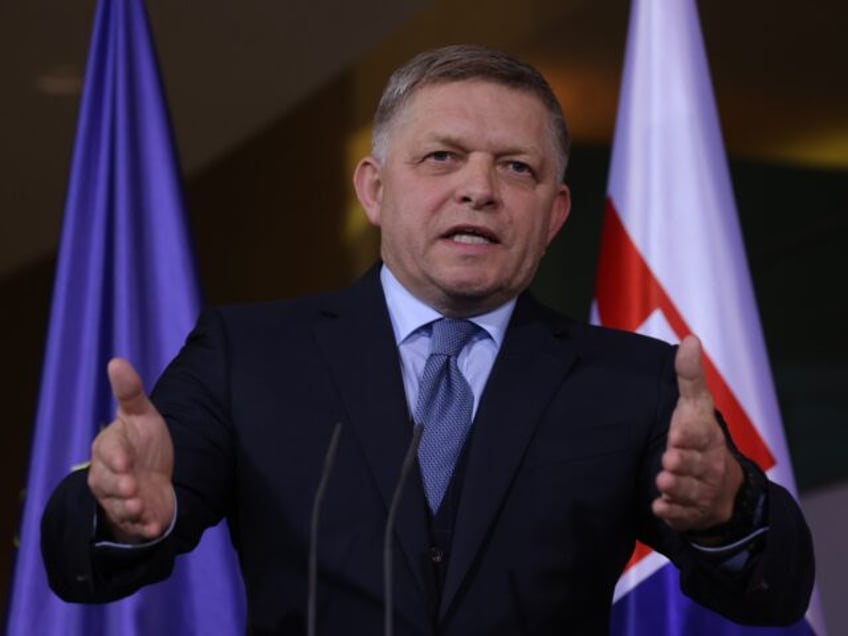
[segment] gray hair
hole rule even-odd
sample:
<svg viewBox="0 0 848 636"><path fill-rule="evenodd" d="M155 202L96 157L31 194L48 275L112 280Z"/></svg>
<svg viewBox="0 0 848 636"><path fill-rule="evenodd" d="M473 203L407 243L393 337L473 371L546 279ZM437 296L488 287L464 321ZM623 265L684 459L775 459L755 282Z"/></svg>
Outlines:
<svg viewBox="0 0 848 636"><path fill-rule="evenodd" d="M564 176L571 142L567 124L560 104L547 81L535 68L505 53L484 47L471 45L455 45L423 52L395 71L391 76L383 93L374 117L372 133L372 155L382 163L385 159L391 126L397 115L419 89L428 85L470 80L483 80L531 93L540 99L550 115L550 128L561 169L560 174Z"/></svg>

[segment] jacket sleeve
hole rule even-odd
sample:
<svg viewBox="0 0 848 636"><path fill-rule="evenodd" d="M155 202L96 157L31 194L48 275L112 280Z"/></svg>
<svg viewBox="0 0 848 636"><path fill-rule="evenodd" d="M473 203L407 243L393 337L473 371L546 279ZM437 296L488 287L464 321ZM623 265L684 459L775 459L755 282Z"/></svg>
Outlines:
<svg viewBox="0 0 848 636"><path fill-rule="evenodd" d="M96 501L87 485L87 470L82 470L69 474L53 492L42 517L41 549L51 588L64 600L75 602L106 602L127 596L144 585L159 581L170 576L176 556L195 547L205 529L218 523L229 512L232 499L233 444L226 386L226 341L223 324L217 312L211 309L202 315L183 348L158 381L150 397L166 421L173 441L175 462L173 481L177 499L177 518L171 534L162 541L151 546L128 549L95 545Z"/></svg>
<svg viewBox="0 0 848 636"><path fill-rule="evenodd" d="M786 490L777 484L768 483L767 533L760 539L743 569L736 572L727 569L688 545L682 550L677 561L681 571L681 586L685 594L707 607L743 624L774 625L789 625L804 617L811 596L815 574L813 547L810 531L796 502Z"/></svg>
<svg viewBox="0 0 848 636"><path fill-rule="evenodd" d="M676 532L652 514L649 503L659 494L654 482L666 444L666 436L673 408L677 400L676 381L673 374L673 364L667 364L664 372L654 432L646 456L643 486L646 496L640 540L667 556L679 568L681 590L698 603L738 623L762 625L787 625L801 620L808 606L814 582L814 558L811 534L798 504L784 488L771 482L766 485L766 516L762 524L769 529L752 544L749 558L741 569L734 570L723 565L723 560L694 548L686 536ZM733 453L739 454L721 417L717 414Z"/></svg>
<svg viewBox="0 0 848 636"><path fill-rule="evenodd" d="M143 585L161 580L170 575L174 560L173 544L167 540L152 546L127 549L107 547L95 547L95 519L97 512L96 502L87 485L87 470L80 470L69 474L54 491L46 506L41 525L41 549L50 587L62 599L71 602L107 602L127 596Z"/></svg>

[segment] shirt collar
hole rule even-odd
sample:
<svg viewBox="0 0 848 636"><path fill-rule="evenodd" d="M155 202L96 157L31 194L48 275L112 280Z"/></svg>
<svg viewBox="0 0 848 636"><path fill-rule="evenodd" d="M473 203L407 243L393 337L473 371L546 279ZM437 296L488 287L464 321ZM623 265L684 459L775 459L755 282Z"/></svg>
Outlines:
<svg viewBox="0 0 848 636"><path fill-rule="evenodd" d="M397 279L384 263L379 274L387 304L396 342L400 344L421 327L444 316L411 294ZM469 318L473 322L483 329L494 341L499 350L516 302L514 298L494 310Z"/></svg>

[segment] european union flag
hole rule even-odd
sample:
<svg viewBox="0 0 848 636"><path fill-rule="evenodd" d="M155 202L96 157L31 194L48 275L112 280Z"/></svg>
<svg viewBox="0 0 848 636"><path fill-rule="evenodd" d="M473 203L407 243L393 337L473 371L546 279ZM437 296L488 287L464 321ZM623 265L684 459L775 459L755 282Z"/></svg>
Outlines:
<svg viewBox="0 0 848 636"><path fill-rule="evenodd" d="M108 359L117 355L131 360L148 388L176 352L198 316L199 294L182 198L179 170L146 14L141 0L100 0L89 53L65 210L20 539L8 616L9 635L102 634L236 634L244 631L244 600L241 580L225 527L211 529L193 554L180 558L170 579L113 604L92 606L63 603L49 590L39 548L40 515L53 488L74 466L86 461L97 429L112 419L114 406L105 371Z"/></svg>

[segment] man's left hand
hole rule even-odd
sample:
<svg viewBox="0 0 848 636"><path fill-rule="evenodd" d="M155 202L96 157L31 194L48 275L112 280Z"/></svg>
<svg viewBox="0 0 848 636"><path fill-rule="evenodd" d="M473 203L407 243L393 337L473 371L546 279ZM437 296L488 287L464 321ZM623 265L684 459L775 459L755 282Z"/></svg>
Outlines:
<svg viewBox="0 0 848 636"><path fill-rule="evenodd" d="M679 399L673 412L667 440L667 447L662 457L662 468L655 480L661 495L652 504L653 513L679 532L704 530L729 520L732 514L736 495L743 481L742 469L729 450L722 430L716 418L712 396L707 388L701 357L701 344L696 337L689 335L681 343L676 355L675 366L679 391Z"/></svg>

